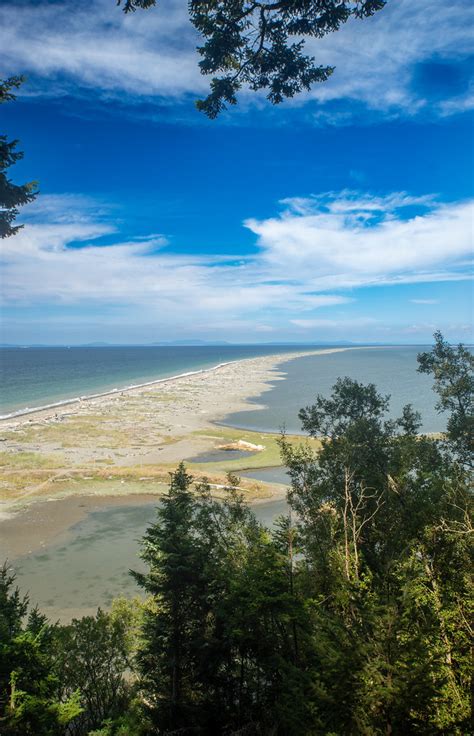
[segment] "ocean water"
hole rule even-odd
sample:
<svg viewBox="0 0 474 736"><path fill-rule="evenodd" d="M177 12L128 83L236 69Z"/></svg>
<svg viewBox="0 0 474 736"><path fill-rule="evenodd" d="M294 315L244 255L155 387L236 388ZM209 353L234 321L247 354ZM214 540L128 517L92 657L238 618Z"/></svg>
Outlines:
<svg viewBox="0 0 474 736"><path fill-rule="evenodd" d="M306 346L223 346L156 346L94 347L0 348L0 416L93 394L126 387L191 371L206 369L225 362L277 353L286 353L313 349Z"/></svg>
<svg viewBox="0 0 474 736"><path fill-rule="evenodd" d="M426 432L442 432L446 426L446 416L438 413L435 408L437 397L432 388L432 377L417 372L417 354L427 347L405 347L394 347L355 349L340 352L309 356L292 360L279 366L277 370L286 373L286 379L275 381L270 390L249 402L265 406L262 410L244 411L229 415L224 422L227 426L264 431L277 431L284 427L287 433L301 433L301 424L298 418L298 411L303 407L313 404L317 394L329 396L337 378L348 376L364 383L374 383L381 394L391 396L389 415L393 418L399 417L403 406L409 403L422 415L422 430Z"/></svg>
<svg viewBox="0 0 474 736"><path fill-rule="evenodd" d="M107 391L116 390L158 379L211 367L226 362L278 353L282 354L315 349L307 346L263 346L110 347L0 348L0 415L4 416L30 409ZM317 393L328 395L338 377L349 376L365 383L374 382L381 393L391 395L391 417L399 416L405 403L411 403L422 414L424 431L435 432L445 430L446 418L435 411L436 396L432 390L432 378L418 373L416 358L422 347L383 347L354 349L293 359L277 368L286 373L286 381L276 380L269 391L250 401L266 407L259 411L245 411L230 415L225 420L226 425L262 431L277 431L284 426L289 433L297 433L301 430L298 414L299 408L312 404Z"/></svg>
<svg viewBox="0 0 474 736"><path fill-rule="evenodd" d="M92 512L70 529L67 540L11 562L17 576L17 582L22 592L28 592L31 601L53 620L60 618L65 621L71 618L92 613L99 606L107 609L115 597L122 595L129 597L138 594L140 590L129 573L130 568L141 572L146 569L139 557L140 541L146 530L156 519L156 502L146 504L107 508ZM258 504L252 507L258 520L270 527L276 518L288 510L284 499Z"/></svg>

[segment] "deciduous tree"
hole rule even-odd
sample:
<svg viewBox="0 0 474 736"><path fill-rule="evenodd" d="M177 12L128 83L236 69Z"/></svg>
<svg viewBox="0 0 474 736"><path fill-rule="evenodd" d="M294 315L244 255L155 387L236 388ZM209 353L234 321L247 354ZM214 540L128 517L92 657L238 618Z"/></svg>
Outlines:
<svg viewBox="0 0 474 736"><path fill-rule="evenodd" d="M418 357L419 371L434 376L434 389L439 397L436 407L439 412L449 412L447 428L451 447L455 450L463 462L472 465L474 445L474 354L461 343L456 347L451 346L443 337L440 331L434 333L435 344L431 351L420 353Z"/></svg>

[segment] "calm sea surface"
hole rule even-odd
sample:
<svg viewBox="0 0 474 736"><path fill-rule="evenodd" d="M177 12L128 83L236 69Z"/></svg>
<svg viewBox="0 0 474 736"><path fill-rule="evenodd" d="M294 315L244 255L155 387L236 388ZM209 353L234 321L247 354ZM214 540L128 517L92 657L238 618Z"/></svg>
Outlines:
<svg viewBox="0 0 474 736"><path fill-rule="evenodd" d="M0 416L109 390L119 389L153 380L211 367L224 362L272 354L312 350L307 346L267 346L138 347L0 348ZM275 381L273 388L252 402L267 405L261 411L247 411L229 416L225 423L233 426L266 431L277 431L284 425L288 432L300 432L298 409L313 402L317 393L328 395L338 376L349 376L364 382L373 382L382 393L391 395L391 415L398 416L404 404L411 403L422 413L424 431L439 431L445 428L445 420L434 411L435 397L431 389L431 378L417 373L416 357L421 347L395 347L358 349L294 359L279 368L287 374L285 381Z"/></svg>
<svg viewBox="0 0 474 736"><path fill-rule="evenodd" d="M333 385L338 377L348 376L364 383L374 383L382 394L391 396L390 415L393 419L400 416L403 405L410 403L420 412L423 420L422 429L427 432L437 432L445 429L446 419L435 411L436 396L432 390L432 378L417 372L417 354L427 347L396 347L382 348L351 349L346 351L298 358L279 366L278 370L286 373L286 380L276 380L270 391L249 402L266 406L259 411L245 411L229 415L224 423L235 427L267 431L277 431L284 426L288 433L299 433L302 427L298 419L298 410L313 403L318 392L329 397Z"/></svg>
<svg viewBox="0 0 474 736"><path fill-rule="evenodd" d="M309 350L308 346L187 346L173 347L169 346L117 347L98 347L0 348L0 415L6 414L105 391L119 389L153 380L211 367L224 362L273 354Z"/></svg>

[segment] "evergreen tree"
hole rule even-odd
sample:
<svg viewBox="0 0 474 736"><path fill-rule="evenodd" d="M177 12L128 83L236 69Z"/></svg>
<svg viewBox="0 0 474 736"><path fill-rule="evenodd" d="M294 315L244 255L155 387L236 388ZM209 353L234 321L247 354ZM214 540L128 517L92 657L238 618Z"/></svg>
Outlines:
<svg viewBox="0 0 474 736"><path fill-rule="evenodd" d="M58 681L54 671L54 629L36 609L31 610L28 616L28 597L20 595L18 588L14 587L15 577L5 564L0 570L0 733L4 736L59 736L64 733L66 727L81 711L78 693L71 693L70 697L62 701L58 696Z"/></svg>
<svg viewBox="0 0 474 736"><path fill-rule="evenodd" d="M144 644L138 654L138 663L142 689L150 718L155 727L166 732L189 726L198 715L194 704L197 699L193 688L196 666L194 647L195 630L201 628L203 617L203 576L204 560L195 536L193 526L194 504L190 488L192 480L182 463L172 476L168 495L164 497L157 511L157 522L148 529L142 541L141 557L149 568L148 573L133 572L134 577L147 594L152 597L153 604L145 613L143 632Z"/></svg>
<svg viewBox="0 0 474 736"><path fill-rule="evenodd" d="M180 733L233 733L243 728L247 734L301 734L311 721L310 637L303 598L294 592L292 577L292 529L281 529L275 540L256 520L234 487L230 486L223 502L214 500L206 483L199 484L192 495L190 489L191 479L181 464L172 478L169 494L157 512L158 520L145 534L142 556L149 566L149 573L134 576L152 597L143 631L145 641L138 658L142 687L147 709L158 734L180 729ZM232 486L238 485L238 479L231 478Z"/></svg>
<svg viewBox="0 0 474 736"><path fill-rule="evenodd" d="M23 153L16 150L18 143L17 139L9 141L6 135L0 135L0 238L5 238L15 234L22 226L13 224L18 214L18 208L34 200L37 194L37 182L31 182L21 185L16 185L8 178L7 171L10 167L23 157ZM14 90L18 88L24 80L20 76L16 76L0 81L0 104L15 99Z"/></svg>

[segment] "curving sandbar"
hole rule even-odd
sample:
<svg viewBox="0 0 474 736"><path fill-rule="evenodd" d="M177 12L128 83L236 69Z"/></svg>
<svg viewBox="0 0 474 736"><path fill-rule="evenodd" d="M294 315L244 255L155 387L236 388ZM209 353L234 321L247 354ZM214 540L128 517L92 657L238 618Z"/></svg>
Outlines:
<svg viewBox="0 0 474 736"><path fill-rule="evenodd" d="M2 478L0 482L0 518L7 519L33 502L87 496L116 498L160 495L166 487L170 472L178 462L220 447L258 447L258 452L242 453L238 459L223 459L213 462L189 462L191 472L197 477L207 476L216 488L225 482L225 471L238 471L280 465L276 435L217 426L229 413L244 410L258 410L260 405L248 402L268 390L270 383L285 378L279 366L295 358L341 351L348 348L335 348L282 354L246 359L220 365L214 368L156 381L11 418L2 422L0 429ZM282 486L243 479L241 485L250 501L281 496Z"/></svg>

